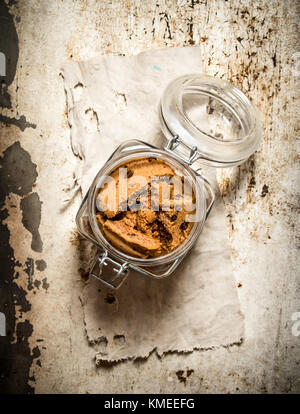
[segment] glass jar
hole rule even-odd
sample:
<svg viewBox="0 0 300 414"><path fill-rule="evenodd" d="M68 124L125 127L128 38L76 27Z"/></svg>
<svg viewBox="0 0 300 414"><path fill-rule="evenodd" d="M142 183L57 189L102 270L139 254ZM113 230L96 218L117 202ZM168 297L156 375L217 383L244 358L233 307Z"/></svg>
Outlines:
<svg viewBox="0 0 300 414"><path fill-rule="evenodd" d="M256 149L261 137L261 126L258 112L245 95L237 88L223 80L200 74L193 74L180 77L171 82L164 91L159 106L159 117L162 130L168 141L162 150L140 140L129 140L119 146L96 176L83 200L76 217L76 223L80 234L94 244L100 251L91 268L90 274L111 288L117 289L127 277L130 269L154 278L162 278L170 275L197 241L214 202L214 194L210 183L196 171L203 164L215 167L224 167L242 164ZM157 157L180 171L191 181L196 194L196 204L197 218L188 236L182 244L166 255L147 259L130 256L119 250L106 240L98 225L96 217L96 199L102 180L118 167L131 160L144 157Z"/></svg>

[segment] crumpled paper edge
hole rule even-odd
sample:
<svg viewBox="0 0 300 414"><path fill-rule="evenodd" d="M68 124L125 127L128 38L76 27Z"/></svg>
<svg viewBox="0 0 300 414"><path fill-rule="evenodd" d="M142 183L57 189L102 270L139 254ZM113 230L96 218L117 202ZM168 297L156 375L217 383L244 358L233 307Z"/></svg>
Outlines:
<svg viewBox="0 0 300 414"><path fill-rule="evenodd" d="M222 344L207 346L196 346L186 349L173 349L171 348L163 352L159 352L157 346L151 349L143 355L138 354L129 355L125 357L117 358L105 358L104 355L99 352L96 352L94 359L96 367L100 367L105 366L107 367L119 364L128 361L146 361L154 352L159 359L163 358L167 355L173 354L175 353L179 355L186 355L191 353L195 351L201 351L201 352L214 350L221 349L227 349L234 346L241 346L244 342L244 334L239 340L226 344ZM78 296L82 307L84 328L86 337L89 344L92 347L102 340L107 338L103 335L96 339L90 339L87 329L86 322L84 304L84 299L82 296Z"/></svg>

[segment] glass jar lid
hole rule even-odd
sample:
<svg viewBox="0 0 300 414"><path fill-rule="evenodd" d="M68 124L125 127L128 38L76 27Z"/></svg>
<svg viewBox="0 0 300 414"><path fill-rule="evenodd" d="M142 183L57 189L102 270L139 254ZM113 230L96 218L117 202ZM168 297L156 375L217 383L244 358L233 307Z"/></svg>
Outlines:
<svg viewBox="0 0 300 414"><path fill-rule="evenodd" d="M163 133L169 141L167 149L173 151L193 165L205 164L216 167L224 167L237 165L242 163L256 150L261 138L261 123L258 111L242 91L228 82L211 76L200 74L188 74L180 77L172 81L166 88L162 96L159 106L159 115ZM190 156L186 158L188 148Z"/></svg>

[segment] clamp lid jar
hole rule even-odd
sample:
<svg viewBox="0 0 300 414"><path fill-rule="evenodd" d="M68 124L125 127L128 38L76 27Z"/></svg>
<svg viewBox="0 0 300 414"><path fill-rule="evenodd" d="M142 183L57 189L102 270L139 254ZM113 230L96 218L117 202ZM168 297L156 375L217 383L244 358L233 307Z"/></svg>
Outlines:
<svg viewBox="0 0 300 414"><path fill-rule="evenodd" d="M163 150L138 140L128 140L119 146L96 176L77 213L76 222L80 234L97 246L100 251L92 266L90 274L112 288L118 288L126 278L130 269L151 277L158 278L169 276L173 272L189 250L193 247L201 233L204 224L213 205L214 195L210 183L196 171L204 164L213 167L228 167L241 164L256 150L261 136L261 126L258 112L245 95L237 88L225 81L206 75L193 74L180 77L171 82L164 91L159 106L159 116L162 130L168 141ZM97 193L103 179L130 160L145 158L157 157L190 178L196 195L196 206L198 219L186 240L173 251L160 257L139 259L117 248L102 234L97 224L96 213L96 203Z"/></svg>

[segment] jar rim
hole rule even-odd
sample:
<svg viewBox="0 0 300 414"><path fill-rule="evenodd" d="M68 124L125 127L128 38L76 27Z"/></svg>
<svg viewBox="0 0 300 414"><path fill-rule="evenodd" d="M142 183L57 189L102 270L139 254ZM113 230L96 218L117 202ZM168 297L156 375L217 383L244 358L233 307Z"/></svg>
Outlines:
<svg viewBox="0 0 300 414"><path fill-rule="evenodd" d="M200 185L196 178L198 174L186 165L184 165L175 157L171 154L166 153L166 151L153 148L148 149L135 149L110 160L100 170L94 179L89 191L87 203L89 221L94 234L101 247L109 251L109 253L118 258L134 265L143 266L147 267L166 264L179 258L186 254L195 243L202 230L205 221L206 209L206 202L204 190ZM167 162L181 170L191 178L196 190L196 207L199 214L200 212L200 220L194 223L190 233L183 243L182 243L175 249L165 255L152 258L139 258L134 256L130 256L114 247L105 237L101 231L97 222L95 211L97 194L99 189L98 184L102 177L110 174L117 167L127 161L144 157L149 157L158 155Z"/></svg>

